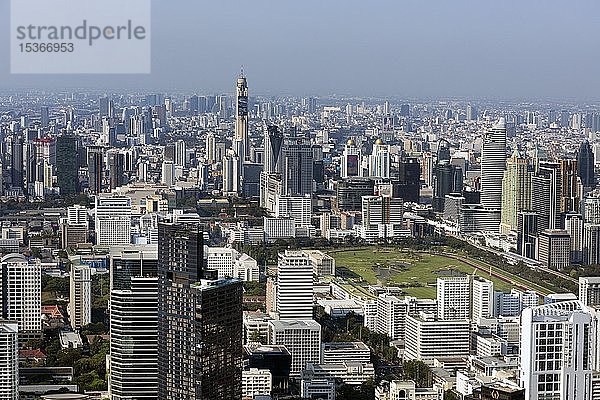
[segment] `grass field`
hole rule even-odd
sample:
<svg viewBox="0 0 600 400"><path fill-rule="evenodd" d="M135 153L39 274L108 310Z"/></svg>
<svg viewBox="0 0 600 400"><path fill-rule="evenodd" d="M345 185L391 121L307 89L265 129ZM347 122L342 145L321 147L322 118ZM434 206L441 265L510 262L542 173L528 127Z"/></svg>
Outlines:
<svg viewBox="0 0 600 400"><path fill-rule="evenodd" d="M477 274L493 281L495 290L502 291L508 291L513 287L508 283L488 275L460 261L435 254L418 253L410 251L399 251L395 249L382 247L374 248L354 249L333 252L329 254L336 259L336 268L339 274L354 280L363 280L371 284L378 284L392 286L401 286L408 295L423 298L436 298L435 284L438 275L444 270L454 269L469 274Z"/></svg>

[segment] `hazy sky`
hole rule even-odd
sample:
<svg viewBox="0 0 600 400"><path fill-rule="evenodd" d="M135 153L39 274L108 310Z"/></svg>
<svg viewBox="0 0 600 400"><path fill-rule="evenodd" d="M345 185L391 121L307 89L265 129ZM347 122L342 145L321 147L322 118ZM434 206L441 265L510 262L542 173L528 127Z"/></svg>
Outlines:
<svg viewBox="0 0 600 400"><path fill-rule="evenodd" d="M0 88L38 87L45 88L86 87L98 89L133 88L168 90L179 89L202 92L231 92L241 65L245 68L251 93L311 95L340 94L408 97L445 96L500 98L541 98L600 99L600 2L596 0L504 0L500 1L454 0L294 0L153 0L152 19L152 73L148 75L11 75L9 71L8 46L9 40L9 0L0 0Z"/></svg>

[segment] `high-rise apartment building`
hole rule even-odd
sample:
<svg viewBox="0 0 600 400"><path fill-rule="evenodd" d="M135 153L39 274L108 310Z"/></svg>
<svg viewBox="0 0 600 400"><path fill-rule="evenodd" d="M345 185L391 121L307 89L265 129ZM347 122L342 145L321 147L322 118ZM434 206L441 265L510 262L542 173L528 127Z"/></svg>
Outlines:
<svg viewBox="0 0 600 400"><path fill-rule="evenodd" d="M597 318L594 312L579 301L565 301L524 309L522 316L522 332L520 350L520 362L521 386L525 388L527 399L558 399L591 400L592 379L598 343Z"/></svg>
<svg viewBox="0 0 600 400"><path fill-rule="evenodd" d="M531 209L531 174L529 170L529 161L516 148L512 156L507 160L502 183L502 193L501 232L506 233L517 230L518 222L518 213L522 211Z"/></svg>
<svg viewBox="0 0 600 400"><path fill-rule="evenodd" d="M472 283L472 319L475 321L492 317L494 313L494 293L493 282L478 276L473 276Z"/></svg>
<svg viewBox="0 0 600 400"><path fill-rule="evenodd" d="M84 265L72 265L70 273L70 286L69 315L72 329L78 330L92 322L91 315L92 297L91 293L92 285L91 268Z"/></svg>
<svg viewBox="0 0 600 400"><path fill-rule="evenodd" d="M0 320L0 398L4 400L19 400L19 324L15 322Z"/></svg>
<svg viewBox="0 0 600 400"><path fill-rule="evenodd" d="M19 341L24 343L31 339L39 339L42 335L41 310L41 266L39 262L31 262L24 256L20 254L8 254L0 259L0 280L1 318L18 323Z"/></svg>
<svg viewBox="0 0 600 400"><path fill-rule="evenodd" d="M579 277L579 299L584 305L589 306L594 306L596 307L600 306L600 277Z"/></svg>

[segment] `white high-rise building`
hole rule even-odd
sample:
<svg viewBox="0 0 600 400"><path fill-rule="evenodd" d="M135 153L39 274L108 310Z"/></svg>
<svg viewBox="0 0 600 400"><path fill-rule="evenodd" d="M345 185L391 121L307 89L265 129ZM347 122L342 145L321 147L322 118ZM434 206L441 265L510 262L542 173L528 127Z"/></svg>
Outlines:
<svg viewBox="0 0 600 400"><path fill-rule="evenodd" d="M79 205L75 205L67 208L67 218L66 222L70 225L85 225L87 229L89 224L88 219L88 210L86 207Z"/></svg>
<svg viewBox="0 0 600 400"><path fill-rule="evenodd" d="M385 145L381 139L377 139L372 148L372 153L369 157L369 174L371 177L384 178L390 178L390 150L389 145Z"/></svg>
<svg viewBox="0 0 600 400"><path fill-rule="evenodd" d="M0 320L0 399L7 400L19 400L19 356L18 323L9 321Z"/></svg>
<svg viewBox="0 0 600 400"><path fill-rule="evenodd" d="M470 349L470 323L468 319L448 320L442 320L435 318L434 314L421 313L421 316L407 316L406 320L405 349L404 358L407 360L420 360L432 366L434 359L440 357L468 357Z"/></svg>
<svg viewBox="0 0 600 400"><path fill-rule="evenodd" d="M522 331L520 353L521 386L525 388L527 399L591 400L593 372L597 362L598 333L597 318L594 311L586 306L580 301L565 301L524 309L522 316Z"/></svg>
<svg viewBox="0 0 600 400"><path fill-rule="evenodd" d="M454 273L446 276L439 276L437 279L437 284L438 318L441 320L449 320L466 319L470 317L470 280L469 275Z"/></svg>
<svg viewBox="0 0 600 400"><path fill-rule="evenodd" d="M385 294L380 294L377 300L377 307L376 330L377 332L388 335L391 340L395 340L404 338L406 317L408 313L408 305L400 299L394 296Z"/></svg>
<svg viewBox="0 0 600 400"><path fill-rule="evenodd" d="M308 363L315 364L319 363L321 350L321 327L319 323L311 319L306 320L277 320L269 321L269 330L270 344L277 345L284 345L290 353L292 357L292 363L290 373L290 377L299 377L301 372L305 369Z"/></svg>
<svg viewBox="0 0 600 400"><path fill-rule="evenodd" d="M223 193L227 195L234 195L240 192L241 188L240 175L240 159L239 155L232 151L229 151L227 155L223 159Z"/></svg>
<svg viewBox="0 0 600 400"><path fill-rule="evenodd" d="M178 140L175 144L175 165L179 167L185 167L186 165L186 156L187 158L186 149L186 145L185 141L181 140Z"/></svg>
<svg viewBox="0 0 600 400"><path fill-rule="evenodd" d="M501 209L502 203L502 182L506 165L506 123L504 118L500 118L498 122L484 135L482 144L481 167L481 203L485 208L494 209Z"/></svg>
<svg viewBox="0 0 600 400"><path fill-rule="evenodd" d="M361 153L360 148L357 147L353 139L349 139L346 144L343 152L341 158L341 177L344 179L351 177L355 177L360 175Z"/></svg>
<svg viewBox="0 0 600 400"><path fill-rule="evenodd" d="M285 253L279 253L278 260L276 305L276 311L280 320L309 320L313 318L313 268L308 255L301 251L292 251L286 250Z"/></svg>
<svg viewBox="0 0 600 400"><path fill-rule="evenodd" d="M216 146L215 144L216 142L214 133L210 132L209 132L206 137L206 147L205 145L206 160L209 164L213 164L216 160Z"/></svg>
<svg viewBox="0 0 600 400"><path fill-rule="evenodd" d="M589 306L596 306L600 307L600 277L579 277L579 300L583 302L584 305Z"/></svg>
<svg viewBox="0 0 600 400"><path fill-rule="evenodd" d="M493 283L486 279L476 276L473 277L472 292L472 319L476 322L482 319L492 318L494 311L494 294Z"/></svg>
<svg viewBox="0 0 600 400"><path fill-rule="evenodd" d="M312 200L310 195L298 196L281 195L276 197L276 207L275 218L290 218L294 220L296 227L306 227L311 225L312 211Z"/></svg>
<svg viewBox="0 0 600 400"><path fill-rule="evenodd" d="M83 265L72 265L70 273L70 291L69 312L70 322L73 329L77 330L91 323L91 304L92 306L91 291L92 284L91 275L91 268Z"/></svg>
<svg viewBox="0 0 600 400"><path fill-rule="evenodd" d="M110 197L96 196L95 201L95 220L96 244L109 246L131 244L131 198L123 196L114 196Z"/></svg>
<svg viewBox="0 0 600 400"><path fill-rule="evenodd" d="M39 261L30 263L24 255L12 253L0 258L0 282L1 318L18 323L20 341L24 343L28 340L41 338L42 334L41 311L41 267Z"/></svg>

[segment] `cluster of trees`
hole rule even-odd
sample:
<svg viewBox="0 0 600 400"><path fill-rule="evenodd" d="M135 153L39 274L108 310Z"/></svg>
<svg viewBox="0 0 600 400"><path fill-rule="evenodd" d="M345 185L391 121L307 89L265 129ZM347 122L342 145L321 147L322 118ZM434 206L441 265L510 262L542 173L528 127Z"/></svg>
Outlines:
<svg viewBox="0 0 600 400"><path fill-rule="evenodd" d="M44 339L40 340L30 341L27 345L28 348L40 348L47 356L46 361L44 365L50 367L73 367L74 379L74 383L78 384L81 390L107 390L106 363L106 356L109 351L109 341L105 340L98 336L94 336L89 343L85 334L91 334L99 329L93 325L88 327L84 327L82 338L85 346L76 349L70 348L63 349L60 344L58 330L50 331L46 332Z"/></svg>

